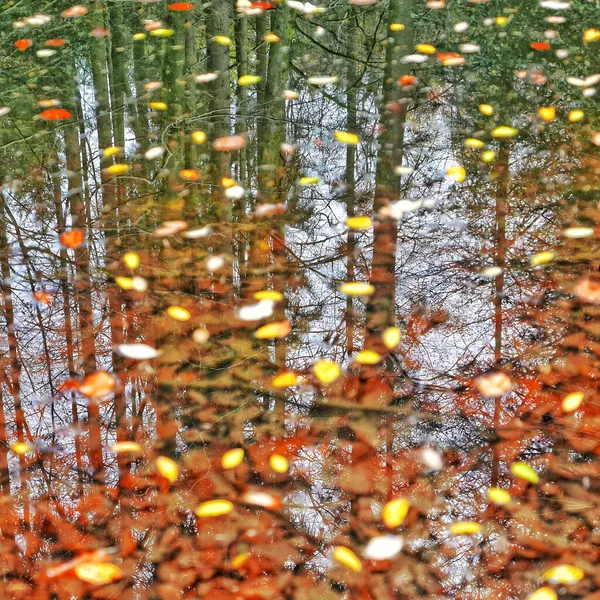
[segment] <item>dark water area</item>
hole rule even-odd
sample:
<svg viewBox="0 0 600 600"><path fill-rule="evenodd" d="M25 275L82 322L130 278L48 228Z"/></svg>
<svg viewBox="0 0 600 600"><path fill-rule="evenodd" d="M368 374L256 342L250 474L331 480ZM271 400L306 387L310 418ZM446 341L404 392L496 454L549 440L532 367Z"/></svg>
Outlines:
<svg viewBox="0 0 600 600"><path fill-rule="evenodd" d="M0 599L235 600L455 599L460 600L598 600L600 545L600 238L597 182L600 174L600 4L584 0L374 0L153 2L98 1L81 4L13 0L0 7Z"/></svg>

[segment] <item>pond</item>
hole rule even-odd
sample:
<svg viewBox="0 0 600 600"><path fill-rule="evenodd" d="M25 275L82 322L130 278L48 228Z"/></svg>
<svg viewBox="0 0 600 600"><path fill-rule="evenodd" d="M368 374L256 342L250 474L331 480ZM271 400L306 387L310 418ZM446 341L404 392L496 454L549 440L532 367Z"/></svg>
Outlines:
<svg viewBox="0 0 600 600"><path fill-rule="evenodd" d="M600 599L600 394L600 232L597 182L600 171L600 8L594 0L362 0L187 2L100 0L74 6L62 0L9 0L0 10L0 279L0 597L10 599L228 600L511 599Z"/></svg>

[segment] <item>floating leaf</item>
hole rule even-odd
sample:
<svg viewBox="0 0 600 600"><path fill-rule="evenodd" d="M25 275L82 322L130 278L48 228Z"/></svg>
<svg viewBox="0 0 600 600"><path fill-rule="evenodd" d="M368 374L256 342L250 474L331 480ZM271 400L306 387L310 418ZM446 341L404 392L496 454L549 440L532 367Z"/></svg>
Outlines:
<svg viewBox="0 0 600 600"><path fill-rule="evenodd" d="M295 386L302 380L297 374L292 371L286 371L276 375L272 380L271 383L273 387L280 388L285 388Z"/></svg>
<svg viewBox="0 0 600 600"><path fill-rule="evenodd" d="M299 180L299 184L303 186L314 185L318 183L319 183L320 179L319 177L313 176L307 176L305 177L301 177Z"/></svg>
<svg viewBox="0 0 600 600"><path fill-rule="evenodd" d="M68 120L72 118L72 114L68 111L62 108L51 108L41 112L38 116L42 119L50 121Z"/></svg>
<svg viewBox="0 0 600 600"><path fill-rule="evenodd" d="M14 42L15 47L19 50L23 52L24 51L31 47L32 43L32 39L21 39Z"/></svg>
<svg viewBox="0 0 600 600"><path fill-rule="evenodd" d="M183 322L187 321L191 318L191 314L186 308L179 306L176 305L168 307L167 312L169 316L175 320Z"/></svg>
<svg viewBox="0 0 600 600"><path fill-rule="evenodd" d="M244 148L246 144L246 137L239 135L231 136L218 138L214 140L213 144L213 148L218 151L226 152L235 151Z"/></svg>
<svg viewBox="0 0 600 600"><path fill-rule="evenodd" d="M143 343L134 343L130 344L121 344L116 346L116 350L124 357L137 360L147 360L155 358L159 356L160 352L148 345Z"/></svg>
<svg viewBox="0 0 600 600"><path fill-rule="evenodd" d="M162 111L167 110L168 106L165 102L159 101L153 101L149 103L150 108L157 111Z"/></svg>
<svg viewBox="0 0 600 600"><path fill-rule="evenodd" d="M236 467L240 465L244 460L245 452L243 448L235 448L224 453L221 459L221 464L224 469L231 469Z"/></svg>
<svg viewBox="0 0 600 600"><path fill-rule="evenodd" d="M221 516L230 513L233 509L233 505L230 501L223 499L215 499L203 503L196 509L195 514L200 518Z"/></svg>
<svg viewBox="0 0 600 600"><path fill-rule="evenodd" d="M372 284L365 282L356 282L348 282L340 285L339 290L340 292L349 296L356 296L369 295L374 294L375 288Z"/></svg>
<svg viewBox="0 0 600 600"><path fill-rule="evenodd" d="M110 448L111 452L118 454L142 454L143 452L142 446L138 443L133 441L120 441L113 444Z"/></svg>
<svg viewBox="0 0 600 600"><path fill-rule="evenodd" d="M389 327L384 331L382 336L384 344L389 350L391 350L397 347L401 340L401 330L397 327Z"/></svg>
<svg viewBox="0 0 600 600"><path fill-rule="evenodd" d="M531 257L530 262L532 266L540 266L546 264L550 262L554 259L554 252L550 251L543 251L538 253L537 253Z"/></svg>
<svg viewBox="0 0 600 600"><path fill-rule="evenodd" d="M505 373L497 371L493 371L478 377L475 381L475 387L483 397L494 398L500 397L512 390L512 383L510 377Z"/></svg>
<svg viewBox="0 0 600 600"><path fill-rule="evenodd" d="M195 6L196 5L190 2L178 2L174 3L168 4L168 9L172 11L175 11L180 12L193 10Z"/></svg>
<svg viewBox="0 0 600 600"><path fill-rule="evenodd" d="M481 524L473 521L463 521L451 524L449 527L450 532L455 535L473 535L479 533L481 529Z"/></svg>
<svg viewBox="0 0 600 600"><path fill-rule="evenodd" d="M534 592L529 596L528 596L527 600L558 600L558 596L556 592L552 588L545 586L540 588Z"/></svg>
<svg viewBox="0 0 600 600"><path fill-rule="evenodd" d="M592 42L600 40L600 30L599 30L595 28L589 28L584 31L583 37L583 41L586 43Z"/></svg>
<svg viewBox="0 0 600 600"><path fill-rule="evenodd" d="M183 180L192 182L200 180L200 173L193 169L183 169L179 171L179 175Z"/></svg>
<svg viewBox="0 0 600 600"><path fill-rule="evenodd" d="M448 169L446 173L447 177L456 181L460 183L464 181L466 177L466 171L463 167L457 166L453 166Z"/></svg>
<svg viewBox="0 0 600 600"><path fill-rule="evenodd" d="M80 229L72 229L61 234L59 238L60 242L62 245L71 249L75 249L82 245L85 240L85 232Z"/></svg>
<svg viewBox="0 0 600 600"><path fill-rule="evenodd" d="M354 571L359 572L362 570L362 566L361 562L354 552L349 548L345 546L336 546L333 551L333 559L343 565L349 568Z"/></svg>
<svg viewBox="0 0 600 600"><path fill-rule="evenodd" d="M344 144L351 145L355 145L359 143L359 137L355 134L343 131L335 131L334 136L336 140Z"/></svg>
<svg viewBox="0 0 600 600"><path fill-rule="evenodd" d="M85 6L79 5L74 5L69 8L63 11L61 15L66 18L76 18L84 16L87 14L88 10Z"/></svg>
<svg viewBox="0 0 600 600"><path fill-rule="evenodd" d="M274 322L265 325L259 328L254 334L255 337L259 339L285 338L291 331L291 325L289 321L285 320L284 321Z"/></svg>
<svg viewBox="0 0 600 600"><path fill-rule="evenodd" d="M544 580L554 584L569 584L578 582L585 576L584 572L580 567L562 564L552 568L545 572L542 576Z"/></svg>
<svg viewBox="0 0 600 600"><path fill-rule="evenodd" d="M518 130L514 128L507 126L499 126L494 128L491 133L492 137L499 138L510 138L515 136L518 134Z"/></svg>
<svg viewBox="0 0 600 600"><path fill-rule="evenodd" d="M289 462L285 456L278 454L272 454L269 459L269 463L272 470L280 474L287 473L289 469Z"/></svg>
<svg viewBox="0 0 600 600"><path fill-rule="evenodd" d="M510 468L511 472L514 476L536 485L539 481L539 476L535 470L531 466L524 462L519 461L511 464Z"/></svg>
<svg viewBox="0 0 600 600"><path fill-rule="evenodd" d="M195 144L200 145L206 142L207 138L207 134L204 131L198 130L191 133L192 140Z"/></svg>
<svg viewBox="0 0 600 600"><path fill-rule="evenodd" d="M18 455L23 455L35 449L30 444L23 442L14 442L10 444L11 451Z"/></svg>
<svg viewBox="0 0 600 600"><path fill-rule="evenodd" d="M163 456L159 456L156 460L156 467L159 473L169 481L172 483L178 479L179 475L179 467L177 463L169 457Z"/></svg>
<svg viewBox="0 0 600 600"><path fill-rule="evenodd" d="M354 359L357 363L367 365L371 365L378 364L382 359L381 355L375 351L370 349L366 349L359 352L355 355Z"/></svg>
<svg viewBox="0 0 600 600"><path fill-rule="evenodd" d="M109 166L105 170L106 174L118 176L127 173L130 169L130 165L122 163L118 163Z"/></svg>
<svg viewBox="0 0 600 600"><path fill-rule="evenodd" d="M257 300L269 300L274 302L278 302L284 299L283 294L275 290L261 290L253 293L253 298Z"/></svg>
<svg viewBox="0 0 600 600"><path fill-rule="evenodd" d="M257 506L272 510L276 510L282 506L282 501L278 497L262 491L256 490L250 490L241 495L241 501L246 504Z"/></svg>
<svg viewBox="0 0 600 600"><path fill-rule="evenodd" d="M488 499L496 504L501 505L507 504L511 501L511 497L510 493L506 490L497 487L493 487L488 490L487 495Z"/></svg>
<svg viewBox="0 0 600 600"><path fill-rule="evenodd" d="M274 33L267 33L263 38L265 42L270 43L276 43L280 41L281 39L279 36Z"/></svg>
<svg viewBox="0 0 600 600"><path fill-rule="evenodd" d="M164 38L172 36L174 34L174 30L168 28L164 28L161 27L150 30L150 35L154 37Z"/></svg>
<svg viewBox="0 0 600 600"><path fill-rule="evenodd" d="M233 44L233 41L229 37L222 35L218 35L214 37L214 40L217 44L225 46L229 46Z"/></svg>
<svg viewBox="0 0 600 600"><path fill-rule="evenodd" d="M494 110L492 106L488 104L482 104L478 106L481 113L487 116L491 116L494 112Z"/></svg>
<svg viewBox="0 0 600 600"><path fill-rule="evenodd" d="M400 526L403 522L408 513L410 506L409 501L404 498L396 498L386 503L383 508L381 514L382 521L388 529L394 529Z"/></svg>
<svg viewBox="0 0 600 600"><path fill-rule="evenodd" d="M570 122L577 122L583 119L584 117L584 112L581 110L576 109L569 112L568 118Z"/></svg>
<svg viewBox="0 0 600 600"><path fill-rule="evenodd" d="M553 107L542 107L538 109L538 114L545 122L549 122L555 119L556 113L556 109Z"/></svg>
<svg viewBox="0 0 600 600"><path fill-rule="evenodd" d="M349 228L354 229L363 230L371 228L373 226L373 222L371 218L367 216L356 216L354 217L349 217L345 223Z"/></svg>
<svg viewBox="0 0 600 600"><path fill-rule="evenodd" d="M399 554L403 546L403 540L401 537L393 535L383 535L372 538L368 543L363 553L363 557L370 560L390 560Z"/></svg>
<svg viewBox="0 0 600 600"><path fill-rule="evenodd" d="M96 585L105 585L112 582L120 580L123 576L121 569L116 565L106 562L97 562L91 561L89 562L84 562L75 566L74 571L75 575L81 580Z"/></svg>
<svg viewBox="0 0 600 600"><path fill-rule="evenodd" d="M87 375L84 379L79 389L81 393L89 398L98 399L105 397L114 391L116 385L114 377L106 371L102 370L95 373Z"/></svg>
<svg viewBox="0 0 600 600"><path fill-rule="evenodd" d="M572 227L564 230L563 235L568 238L575 239L579 239L588 237L593 236L595 232L594 228L590 227Z"/></svg>
<svg viewBox="0 0 600 600"><path fill-rule="evenodd" d="M242 75L238 80L238 85L243 86L247 86L256 84L260 82L262 78L260 76L256 75Z"/></svg>
<svg viewBox="0 0 600 600"><path fill-rule="evenodd" d="M571 412L577 410L583 401L585 396L583 392L573 392L564 397L561 404L562 408L565 412Z"/></svg>
<svg viewBox="0 0 600 600"><path fill-rule="evenodd" d="M415 49L420 53L425 54L432 55L436 53L436 47L430 44L421 43L423 44L416 44Z"/></svg>
<svg viewBox="0 0 600 600"><path fill-rule="evenodd" d="M341 369L335 362L326 360L319 360L314 364L313 369L314 374L318 381L326 385L327 385L338 379L341 374Z"/></svg>
<svg viewBox="0 0 600 600"><path fill-rule="evenodd" d="M484 142L478 139L474 138L469 138L465 140L465 145L470 148L475 149L480 149L484 147L485 146Z"/></svg>

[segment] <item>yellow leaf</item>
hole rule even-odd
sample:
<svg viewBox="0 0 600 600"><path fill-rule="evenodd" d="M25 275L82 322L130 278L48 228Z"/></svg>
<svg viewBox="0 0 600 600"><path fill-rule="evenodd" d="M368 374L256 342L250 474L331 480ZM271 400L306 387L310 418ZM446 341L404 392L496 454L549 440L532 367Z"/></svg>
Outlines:
<svg viewBox="0 0 600 600"><path fill-rule="evenodd" d="M352 550L347 547L343 546L336 546L333 551L333 556L334 560L347 567L354 571L359 572L362 570L362 565L360 561L356 555Z"/></svg>
<svg viewBox="0 0 600 600"><path fill-rule="evenodd" d="M359 352L355 355L354 359L358 364L373 365L379 363L381 360L381 355L375 351L370 349L366 349Z"/></svg>
<svg viewBox="0 0 600 600"><path fill-rule="evenodd" d="M235 448L224 453L221 459L221 464L224 469L230 469L234 468L238 466L243 462L245 454L245 450L242 448Z"/></svg>
<svg viewBox="0 0 600 600"><path fill-rule="evenodd" d="M499 138L510 138L515 136L518 134L518 130L514 128L507 126L499 126L494 128L491 133L492 137Z"/></svg>
<svg viewBox="0 0 600 600"><path fill-rule="evenodd" d="M570 122L576 122L582 120L584 117L584 112L581 110L573 110L569 112L568 118Z"/></svg>
<svg viewBox="0 0 600 600"><path fill-rule="evenodd" d="M188 310L183 307L179 306L170 306L167 310L168 315L175 320L183 322L187 321L191 318L191 314Z"/></svg>
<svg viewBox="0 0 600 600"><path fill-rule="evenodd" d="M552 261L554 257L554 252L550 251L543 251L538 253L531 257L530 261L532 266L538 266L546 264Z"/></svg>
<svg viewBox="0 0 600 600"><path fill-rule="evenodd" d="M232 40L228 37L223 35L219 35L215 36L214 41L221 45L226 46L232 45L233 44Z"/></svg>
<svg viewBox="0 0 600 600"><path fill-rule="evenodd" d="M130 269L135 269L139 267L140 263L140 258L138 254L134 252L128 252L123 255L123 261L126 266Z"/></svg>
<svg viewBox="0 0 600 600"><path fill-rule="evenodd" d="M498 16L495 20L496 24L500 26L504 26L506 25L508 21L507 17L502 16Z"/></svg>
<svg viewBox="0 0 600 600"><path fill-rule="evenodd" d="M481 113L487 116L491 116L494 112L494 110L492 106L488 104L482 104L478 106Z"/></svg>
<svg viewBox="0 0 600 600"><path fill-rule="evenodd" d="M203 503L196 509L195 514L199 517L214 517L224 515L230 513L233 509L233 505L230 501L223 499L217 499L215 500L211 500Z"/></svg>
<svg viewBox="0 0 600 600"><path fill-rule="evenodd" d="M173 483L178 479L179 473L179 468L176 462L170 458L165 456L159 456L156 460L156 466L159 473L169 481Z"/></svg>
<svg viewBox="0 0 600 600"><path fill-rule="evenodd" d="M543 579L552 583L568 584L575 583L584 577L584 571L580 568L575 566L562 564L554 567L545 572L542 576Z"/></svg>
<svg viewBox="0 0 600 600"><path fill-rule="evenodd" d="M381 517L383 522L388 529L393 529L399 527L403 522L408 513L411 504L405 498L396 498L386 503L382 510Z"/></svg>
<svg viewBox="0 0 600 600"><path fill-rule="evenodd" d="M121 569L116 565L107 562L93 561L79 563L74 569L75 574L80 580L97 585L104 585L121 579L123 575Z"/></svg>
<svg viewBox="0 0 600 600"><path fill-rule="evenodd" d="M341 369L335 362L327 360L318 360L313 367L314 374L318 381L326 385L327 385L338 379L341 374Z"/></svg>
<svg viewBox="0 0 600 600"><path fill-rule="evenodd" d="M150 35L156 37L163 38L171 36L174 34L174 30L166 28L157 28L150 31Z"/></svg>
<svg viewBox="0 0 600 600"><path fill-rule="evenodd" d="M395 32L402 31L405 29L405 25L400 23L391 23L389 27L390 30Z"/></svg>
<svg viewBox="0 0 600 600"><path fill-rule="evenodd" d="M538 109L538 115L546 122L548 122L553 121L556 115L556 109L553 107L542 107Z"/></svg>
<svg viewBox="0 0 600 600"><path fill-rule="evenodd" d="M192 132L191 136L194 143L198 145L205 143L207 138L207 134L203 131L199 130Z"/></svg>
<svg viewBox="0 0 600 600"><path fill-rule="evenodd" d="M340 292L349 296L369 295L375 292L375 288L372 284L365 282L348 282L340 285L339 290Z"/></svg>
<svg viewBox="0 0 600 600"><path fill-rule="evenodd" d="M320 179L319 177L312 177L306 176L308 177L301 177L299 180L299 184L303 186L312 185L319 183Z"/></svg>
<svg viewBox="0 0 600 600"><path fill-rule="evenodd" d="M282 321L269 323L259 328L254 334L255 337L259 339L285 338L291 331L291 325L289 321Z"/></svg>
<svg viewBox="0 0 600 600"><path fill-rule="evenodd" d="M103 151L103 156L106 157L111 157L116 155L120 153L120 148L115 146L110 146L112 147L105 148Z"/></svg>
<svg viewBox="0 0 600 600"><path fill-rule="evenodd" d="M528 596L527 600L557 600L558 596L556 592L551 588L547 586L543 586L545 587L540 588L534 592L529 596Z"/></svg>
<svg viewBox="0 0 600 600"><path fill-rule="evenodd" d="M128 277L119 276L115 277L115 283L122 289L126 290L130 290L134 289L134 282L133 278L129 277Z"/></svg>
<svg viewBox="0 0 600 600"><path fill-rule="evenodd" d="M475 149L480 149L484 147L485 146L484 142L476 138L469 138L465 140L465 145L470 148Z"/></svg>
<svg viewBox="0 0 600 600"><path fill-rule="evenodd" d="M159 101L154 101L149 103L149 106L154 110L161 111L166 110L168 106L165 102Z"/></svg>
<svg viewBox="0 0 600 600"><path fill-rule="evenodd" d="M514 476L524 480L530 483L535 484L539 482L539 476L535 470L531 466L526 463L518 461L519 462L512 463L510 468L511 472Z"/></svg>
<svg viewBox="0 0 600 600"><path fill-rule="evenodd" d="M436 53L436 47L430 44L418 44L414 47L418 52L423 54L432 55Z"/></svg>
<svg viewBox="0 0 600 600"><path fill-rule="evenodd" d="M472 535L477 533L481 530L481 526L479 523L472 521L464 521L460 522L457 522L450 525L449 529L452 534L459 535Z"/></svg>
<svg viewBox="0 0 600 600"><path fill-rule="evenodd" d="M297 374L292 371L288 371L279 374L274 377L271 382L274 387L279 388L283 388L295 386L300 380L300 378Z"/></svg>
<svg viewBox="0 0 600 600"><path fill-rule="evenodd" d="M141 41L145 39L146 38L146 34L142 32L139 32L132 35L132 39L136 41Z"/></svg>
<svg viewBox="0 0 600 600"><path fill-rule="evenodd" d="M587 43L587 42L591 42L600 40L600 30L599 30L595 28L589 28L584 31L583 37L583 41Z"/></svg>
<svg viewBox="0 0 600 600"><path fill-rule="evenodd" d="M372 227L373 223L371 218L367 216L357 216L353 217L349 217L345 223L349 228L354 229L363 230Z"/></svg>
<svg viewBox="0 0 600 600"><path fill-rule="evenodd" d="M277 35L274 33L267 33L263 38L265 42L270 43L274 43L279 42L281 38Z"/></svg>
<svg viewBox="0 0 600 600"><path fill-rule="evenodd" d="M453 166L448 169L446 173L447 177L461 183L465 180L466 176L466 171L463 167L457 166Z"/></svg>
<svg viewBox="0 0 600 600"><path fill-rule="evenodd" d="M496 157L496 152L492 150L488 150L484 152L483 152L481 156L483 162L488 163L492 162Z"/></svg>
<svg viewBox="0 0 600 600"><path fill-rule="evenodd" d="M254 293L253 298L257 300L271 300L277 302L283 300L283 296L280 292L273 290L262 290Z"/></svg>
<svg viewBox="0 0 600 600"><path fill-rule="evenodd" d="M128 453L137 454L141 454L143 451L141 446L139 443L131 441L120 441L113 444L110 448L111 451L118 454Z"/></svg>
<svg viewBox="0 0 600 600"><path fill-rule="evenodd" d="M390 350L396 348L400 342L401 338L401 330L397 327L388 327L383 333L383 341L385 346Z"/></svg>
<svg viewBox="0 0 600 600"><path fill-rule="evenodd" d="M576 410L580 406L584 399L584 392L574 392L569 394L563 399L562 404L562 409L566 412L571 412Z"/></svg>
<svg viewBox="0 0 600 600"><path fill-rule="evenodd" d="M106 173L113 175L121 175L127 173L130 169L129 165L121 163L110 165L110 166L106 168Z"/></svg>
<svg viewBox="0 0 600 600"><path fill-rule="evenodd" d="M503 489L495 487L491 487L488 491L487 495L489 500L499 505L503 505L508 504L511 500L511 496L509 492Z"/></svg>
<svg viewBox="0 0 600 600"><path fill-rule="evenodd" d="M359 137L355 134L343 131L335 131L334 136L336 140L344 144L351 145L355 145L359 143Z"/></svg>
<svg viewBox="0 0 600 600"><path fill-rule="evenodd" d="M24 442L15 442L10 444L10 448L14 453L19 455L23 455L33 450L32 446Z"/></svg>
<svg viewBox="0 0 600 600"><path fill-rule="evenodd" d="M235 555L231 560L231 566L235 569L237 569L242 566L243 563L249 558L249 554L247 553L242 553Z"/></svg>
<svg viewBox="0 0 600 600"><path fill-rule="evenodd" d="M289 462L285 456L277 454L273 454L269 459L269 463L272 470L278 473L286 473L289 469Z"/></svg>
<svg viewBox="0 0 600 600"><path fill-rule="evenodd" d="M253 85L261 81L262 77L255 75L242 75L238 80L238 85L243 86Z"/></svg>

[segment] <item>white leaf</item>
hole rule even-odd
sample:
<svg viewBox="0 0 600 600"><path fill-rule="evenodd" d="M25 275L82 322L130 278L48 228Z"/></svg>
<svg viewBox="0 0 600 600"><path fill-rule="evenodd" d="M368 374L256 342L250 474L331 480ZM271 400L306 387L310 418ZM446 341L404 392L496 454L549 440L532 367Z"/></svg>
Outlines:
<svg viewBox="0 0 600 600"><path fill-rule="evenodd" d="M401 550L403 546L403 540L400 536L390 535L383 535L371 539L367 545L363 553L364 558L372 560L388 560L394 558Z"/></svg>
<svg viewBox="0 0 600 600"><path fill-rule="evenodd" d="M146 344L140 343L135 343L131 344L121 344L116 346L116 350L124 357L139 360L146 360L154 358L160 355L160 352Z"/></svg>

